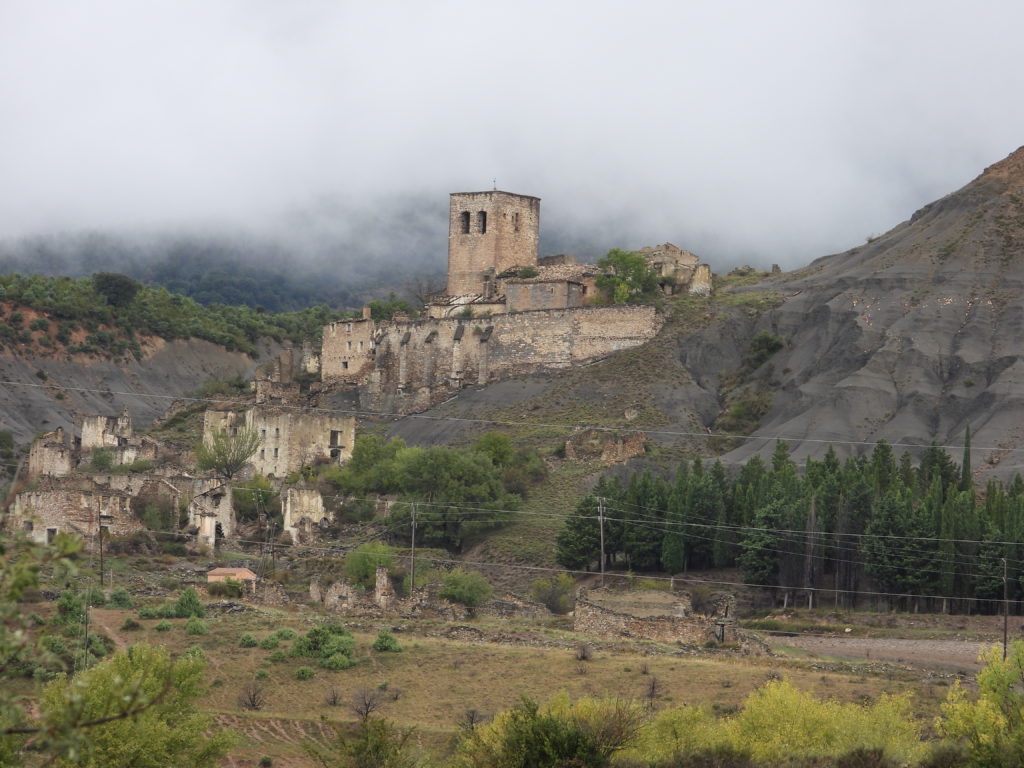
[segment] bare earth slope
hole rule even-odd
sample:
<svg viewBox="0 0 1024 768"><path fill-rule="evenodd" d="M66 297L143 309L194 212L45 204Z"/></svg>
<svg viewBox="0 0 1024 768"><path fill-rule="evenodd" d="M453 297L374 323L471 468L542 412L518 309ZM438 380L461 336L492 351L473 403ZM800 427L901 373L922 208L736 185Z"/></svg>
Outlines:
<svg viewBox="0 0 1024 768"><path fill-rule="evenodd" d="M1016 449L1024 434L1024 344L1024 147L989 169L967 186L921 209L908 221L862 247L817 260L808 267L774 281L774 287L786 296L785 302L762 317L758 325L784 337L787 346L771 362L782 385L757 434L785 437L800 444L798 453L820 452L820 444L807 441L886 439L900 444L962 444L966 426L971 426L975 465L1004 477L1017 472L1024 462ZM729 456L736 461L763 447L751 440Z"/></svg>
<svg viewBox="0 0 1024 768"><path fill-rule="evenodd" d="M16 357L8 352L0 354L0 377L5 383L0 386L0 429L10 430L21 445L30 440L35 433L62 427L68 431L86 415L116 415L126 406L138 427L144 427L163 414L173 399L195 390L209 378L251 374L258 362L242 353L227 351L222 347L200 339L167 341L156 339L148 342L142 359L121 363L80 355L65 359Z"/></svg>

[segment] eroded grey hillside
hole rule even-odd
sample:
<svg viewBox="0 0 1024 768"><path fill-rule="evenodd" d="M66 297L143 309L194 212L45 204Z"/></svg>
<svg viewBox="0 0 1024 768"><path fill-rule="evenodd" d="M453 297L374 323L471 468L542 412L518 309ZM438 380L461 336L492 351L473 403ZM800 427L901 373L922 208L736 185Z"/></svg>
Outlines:
<svg viewBox="0 0 1024 768"><path fill-rule="evenodd" d="M1024 152L1021 148L963 188L921 209L908 221L863 246L817 260L804 269L775 279L770 286L787 297L781 305L761 316L756 326L784 337L787 346L770 361L778 387L772 406L755 434L784 436L798 444L797 455L821 452L823 441L875 441L881 438L900 444L962 444L966 427L970 425L977 471L1007 477L1024 468L1024 442ZM750 440L728 457L739 461L763 447Z"/></svg>

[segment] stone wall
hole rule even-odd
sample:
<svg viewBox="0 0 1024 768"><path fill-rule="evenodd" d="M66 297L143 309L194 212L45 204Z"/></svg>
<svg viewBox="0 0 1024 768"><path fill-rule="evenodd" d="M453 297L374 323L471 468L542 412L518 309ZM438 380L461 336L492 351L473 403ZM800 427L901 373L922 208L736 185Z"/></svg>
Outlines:
<svg viewBox="0 0 1024 768"><path fill-rule="evenodd" d="M583 284L567 280L549 280L513 279L505 281L506 307L508 312L514 312L575 307L582 306L585 299L586 290Z"/></svg>
<svg viewBox="0 0 1024 768"><path fill-rule="evenodd" d="M66 438L65 432L61 427L53 431L45 433L34 440L30 448L28 460L28 475L30 479L39 476L64 476L71 473L75 464L75 458Z"/></svg>
<svg viewBox="0 0 1024 768"><path fill-rule="evenodd" d="M37 489L17 494L11 510L10 527L25 534L30 539L38 543L48 543L57 533L68 532L82 536L87 550L95 547L98 533L102 530L109 536L119 537L145 530L135 514L134 499L127 493L103 486L83 478L71 487L63 482L42 483Z"/></svg>
<svg viewBox="0 0 1024 768"><path fill-rule="evenodd" d="M314 527L318 527L325 518L325 513L322 496L316 489L301 489L288 487L283 506L283 531L290 534L294 543L307 543L312 538Z"/></svg>
<svg viewBox="0 0 1024 768"><path fill-rule="evenodd" d="M196 479L194 492L188 506L188 511L190 526L189 530L194 536L195 543L202 550L212 552L219 534L224 537L234 536L236 528L236 519L233 506L232 487L215 479Z"/></svg>
<svg viewBox="0 0 1024 768"><path fill-rule="evenodd" d="M612 433L604 430L589 429L573 434L565 445L565 458L571 460L577 460L598 458L604 464L609 465L624 462L631 458L645 454L647 439L645 433L638 431L621 434Z"/></svg>
<svg viewBox="0 0 1024 768"><path fill-rule="evenodd" d="M467 385L480 385L511 376L546 369L567 367L599 358L644 343L655 336L664 321L651 305L623 305L523 312L469 320L455 319L429 319L408 323L381 323L377 337L376 376L364 390L363 407L409 411L426 408Z"/></svg>
<svg viewBox="0 0 1024 768"><path fill-rule="evenodd" d="M455 193L451 195L450 208L447 295L487 294L487 281L512 266L536 265L540 222L540 198L494 190L475 193Z"/></svg>
<svg viewBox="0 0 1024 768"><path fill-rule="evenodd" d="M246 428L256 430L260 438L259 448L250 461L257 473L282 478L306 465L310 465L320 460L342 463L350 457L355 439L355 418L321 411L299 411L291 409L271 407L257 407L244 412L208 410L204 416L204 443L211 444L215 431L236 432L243 423Z"/></svg>
<svg viewBox="0 0 1024 768"><path fill-rule="evenodd" d="M84 451L90 451L96 448L116 447L125 444L133 435L132 421L126 407L120 416L115 417L95 416L88 416L83 419L80 448Z"/></svg>
<svg viewBox="0 0 1024 768"><path fill-rule="evenodd" d="M320 359L322 381L345 381L359 383L364 382L373 366L374 356L374 334L376 325L367 312L363 319L339 321L326 325L323 330L323 340Z"/></svg>
<svg viewBox="0 0 1024 768"><path fill-rule="evenodd" d="M609 637L622 637L668 643L703 644L709 642L732 643L739 642L734 619L687 615L638 616L605 608L578 595L574 612L573 630L581 633Z"/></svg>

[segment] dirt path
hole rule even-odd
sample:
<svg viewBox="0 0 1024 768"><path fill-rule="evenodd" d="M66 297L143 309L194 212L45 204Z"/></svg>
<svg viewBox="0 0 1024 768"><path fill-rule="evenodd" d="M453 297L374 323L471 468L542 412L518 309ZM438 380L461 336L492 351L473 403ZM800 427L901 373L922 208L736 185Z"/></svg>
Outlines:
<svg viewBox="0 0 1024 768"><path fill-rule="evenodd" d="M972 675L981 667L977 659L980 651L990 646L991 642L947 640L929 640L808 636L765 637L770 645L798 646L815 656L868 661L880 661Z"/></svg>

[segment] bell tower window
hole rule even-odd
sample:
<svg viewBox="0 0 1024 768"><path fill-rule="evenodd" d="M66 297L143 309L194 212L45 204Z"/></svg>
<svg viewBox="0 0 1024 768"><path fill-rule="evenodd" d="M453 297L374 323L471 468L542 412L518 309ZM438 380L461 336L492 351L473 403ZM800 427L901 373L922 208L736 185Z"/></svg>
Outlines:
<svg viewBox="0 0 1024 768"><path fill-rule="evenodd" d="M485 234L487 230L487 213L484 211L479 211L477 214L477 221L478 229L480 234Z"/></svg>
<svg viewBox="0 0 1024 768"><path fill-rule="evenodd" d="M462 234L468 234L470 231L470 213L467 211L465 211L460 214L460 226Z"/></svg>

